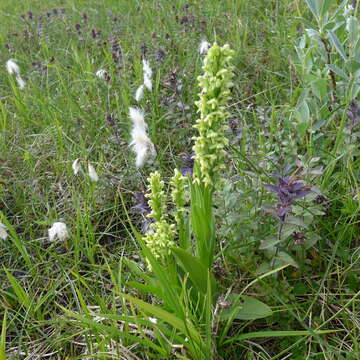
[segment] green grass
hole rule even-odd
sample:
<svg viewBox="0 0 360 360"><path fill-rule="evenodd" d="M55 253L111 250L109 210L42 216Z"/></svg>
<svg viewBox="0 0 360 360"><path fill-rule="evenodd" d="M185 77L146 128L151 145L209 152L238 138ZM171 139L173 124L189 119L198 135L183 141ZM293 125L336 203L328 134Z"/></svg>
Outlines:
<svg viewBox="0 0 360 360"><path fill-rule="evenodd" d="M314 178L312 184L318 186L327 199L317 207L325 214L314 215L310 227L314 244L305 250L295 245L291 253L299 267L288 267L277 274L257 281L245 292L272 306L273 316L253 321L235 320L218 351L218 359L356 360L360 354L359 294L359 202L352 197L359 191L359 156L347 156L348 146L339 136L338 116L326 129L323 144L317 148L295 131L293 114L303 86L301 76L296 69L294 46L305 27L299 17L311 18L304 1L277 0L169 1L95 1L55 0L51 2L3 0L0 5L0 157L0 222L6 225L9 237L0 243L0 360L41 358L54 359L156 359L181 358L181 343L172 354L166 353L167 344L156 343L148 333L149 323L137 328L127 322L142 315L119 294L124 292L159 306L158 300L133 289L127 282L141 279L125 266L128 258L144 269L128 219L140 231L144 218L130 210L135 203L133 192L144 191L150 171L158 170L168 182L174 167L181 167L181 153L192 150L198 93L197 76L201 74L202 58L197 51L202 36L220 44L229 43L234 51L235 78L232 93L228 155L223 189L216 194L217 246L214 272L224 295L230 287L238 293L259 275L270 270L272 252L261 249L261 243L277 237L278 223L275 218L265 214L264 206L274 204L274 198L262 186L272 182L271 175L290 162L294 171L296 155L320 156L326 175ZM154 72L153 92L147 92L139 105L144 109L150 135L158 154L154 163L137 170L130 147L128 107L135 106L134 93L142 81L141 49L143 45ZM47 231L56 220L66 222L70 239L49 243ZM22 91L6 72L5 63L10 58L16 59L27 85ZM99 182L92 182L87 173L87 161L93 164L99 176ZM115 38L120 46L121 56L117 64L113 61L111 48ZM111 79L108 83L94 76L100 68L107 69ZM76 158L81 158L82 169L76 177L70 167ZM315 204L299 200L297 212L304 208L316 212ZM274 335L248 339L246 333L273 331ZM278 337L276 331L300 331L296 337ZM177 95L168 83L175 77L181 89ZM20 15L32 10L34 19L21 20ZM314 330L338 330L328 334L307 334ZM157 61L160 48L165 53L163 62ZM93 29L101 33L95 40L90 33ZM42 15L43 26L36 25L38 15ZM80 24L81 34L77 34L75 24ZM105 120L111 113L115 123ZM40 61L44 69L33 66ZM225 343L234 337L237 341Z"/></svg>

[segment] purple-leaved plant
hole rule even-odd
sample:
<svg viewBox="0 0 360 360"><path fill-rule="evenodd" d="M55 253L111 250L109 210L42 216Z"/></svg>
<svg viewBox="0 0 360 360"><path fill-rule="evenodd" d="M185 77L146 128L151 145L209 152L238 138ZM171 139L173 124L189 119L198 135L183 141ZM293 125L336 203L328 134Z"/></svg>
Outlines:
<svg viewBox="0 0 360 360"><path fill-rule="evenodd" d="M278 202L275 208L271 208L271 213L275 214L280 220L280 224L278 232L278 242L275 253L272 263L272 268L276 267L275 266L276 259L280 249L282 237L282 232L285 222L287 214L292 211L292 206L295 200L299 199L304 197L312 191L311 186L307 185L302 181L299 180L297 173L303 169L299 166L290 176L286 176L278 174L273 176L278 180L278 185L266 184L264 186L266 189L277 194ZM284 173L286 173L290 166L286 166Z"/></svg>
<svg viewBox="0 0 360 360"><path fill-rule="evenodd" d="M360 123L360 108L355 100L352 100L349 105L349 108L347 112L347 115L350 121L350 122L347 126L350 130L352 129Z"/></svg>
<svg viewBox="0 0 360 360"><path fill-rule="evenodd" d="M181 160L184 164L184 166L180 167L180 173L184 176L188 176L192 177L193 174L194 160L195 162L194 157L195 153L193 152L189 153L185 152L180 154L181 156Z"/></svg>
<svg viewBox="0 0 360 360"><path fill-rule="evenodd" d="M268 190L275 193L278 198L278 202L276 208L273 208L274 212L281 221L284 222L287 214L292 210L292 205L294 201L301 198L305 196L311 192L311 187L303 183L302 181L298 181L298 177L296 176L297 170L290 176L285 176L277 174L274 176L278 181L278 185L265 184L264 187Z"/></svg>

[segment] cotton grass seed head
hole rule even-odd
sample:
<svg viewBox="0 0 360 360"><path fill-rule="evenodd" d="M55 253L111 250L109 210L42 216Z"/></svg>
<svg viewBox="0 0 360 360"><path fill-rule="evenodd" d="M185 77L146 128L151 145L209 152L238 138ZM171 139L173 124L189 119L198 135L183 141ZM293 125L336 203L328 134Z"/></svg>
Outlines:
<svg viewBox="0 0 360 360"><path fill-rule="evenodd" d="M16 75L16 80L21 90L22 89L24 88L26 84L24 80L22 79L20 75L18 75L17 77Z"/></svg>
<svg viewBox="0 0 360 360"><path fill-rule="evenodd" d="M11 59L10 59L6 62L6 66L7 72L11 75L18 75L20 74L20 70L18 65L16 64L15 60Z"/></svg>
<svg viewBox="0 0 360 360"><path fill-rule="evenodd" d="M23 89L25 87L26 83L22 78L20 75L20 69L19 67L13 59L9 59L6 63L6 68L7 70L10 75L15 75L16 82L17 82L20 88L21 89Z"/></svg>
<svg viewBox="0 0 360 360"><path fill-rule="evenodd" d="M133 126L131 132L131 136L132 140L130 146L133 150L136 155L136 167L143 167L146 161L156 156L156 151L154 146L147 134L147 125L144 119L144 114L139 108L130 107L129 110L130 119L132 120Z"/></svg>
<svg viewBox="0 0 360 360"><path fill-rule="evenodd" d="M142 85L138 87L135 94L135 100L138 102L140 102L142 99L144 95L144 85Z"/></svg>
<svg viewBox="0 0 360 360"><path fill-rule="evenodd" d="M145 59L143 59L143 72L144 86L150 91L152 91L152 70L150 67L149 62Z"/></svg>
<svg viewBox="0 0 360 360"><path fill-rule="evenodd" d="M6 240L8 236L6 226L4 224L0 223L0 239L2 240Z"/></svg>
<svg viewBox="0 0 360 360"><path fill-rule="evenodd" d="M147 125L145 122L144 116L144 112L140 109L136 107L129 107L129 116L132 121L134 127L141 129L142 131L146 131L147 129Z"/></svg>
<svg viewBox="0 0 360 360"><path fill-rule="evenodd" d="M95 169L91 163L88 163L88 173L91 180L91 181L96 182L100 179L99 178L97 174Z"/></svg>
<svg viewBox="0 0 360 360"><path fill-rule="evenodd" d="M108 74L106 70L104 69L99 69L96 73L96 75L99 79L106 80L108 79Z"/></svg>
<svg viewBox="0 0 360 360"><path fill-rule="evenodd" d="M62 241L67 239L69 236L69 235L66 224L62 222L54 222L52 226L48 231L49 240L52 241L58 239Z"/></svg>
<svg viewBox="0 0 360 360"><path fill-rule="evenodd" d="M211 46L211 44L204 39L200 42L200 44L198 50L200 55L206 55Z"/></svg>
<svg viewBox="0 0 360 360"><path fill-rule="evenodd" d="M74 160L72 164L72 168L74 175L77 175L80 170L81 167L80 162L80 158L78 158Z"/></svg>

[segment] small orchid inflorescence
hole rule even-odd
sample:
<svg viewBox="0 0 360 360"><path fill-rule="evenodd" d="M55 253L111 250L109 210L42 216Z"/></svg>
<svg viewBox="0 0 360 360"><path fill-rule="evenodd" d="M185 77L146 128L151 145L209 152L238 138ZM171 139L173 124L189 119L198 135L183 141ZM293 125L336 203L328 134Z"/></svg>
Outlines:
<svg viewBox="0 0 360 360"><path fill-rule="evenodd" d="M171 252L171 248L175 245L174 241L175 233L175 225L167 223L165 207L166 196L163 189L164 187L164 183L161 179L159 172L153 172L148 179L149 185L149 193L144 195L150 199L148 203L151 209L151 213L147 215L156 221L150 225L150 230L144 237L145 244L149 249L154 257L158 260L164 261ZM150 268L149 261L148 264Z"/></svg>
<svg viewBox="0 0 360 360"><path fill-rule="evenodd" d="M231 80L234 75L231 63L234 52L227 44L221 47L214 43L205 57L203 66L204 74L198 77L199 86L201 87L200 98L196 103L199 109L200 117L194 126L199 132L198 136L194 137L195 143L193 149L195 152L195 161L194 182L199 183L203 183L207 186L214 186L219 171L225 166L223 160L226 153L224 149L228 142L224 132L228 129L226 121L228 114L225 108L230 96L230 89L233 85Z"/></svg>

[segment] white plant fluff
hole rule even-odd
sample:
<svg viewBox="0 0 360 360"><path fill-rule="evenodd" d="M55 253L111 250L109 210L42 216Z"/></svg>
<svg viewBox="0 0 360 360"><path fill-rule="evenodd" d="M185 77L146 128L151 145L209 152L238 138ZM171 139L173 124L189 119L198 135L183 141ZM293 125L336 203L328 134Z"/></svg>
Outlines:
<svg viewBox="0 0 360 360"><path fill-rule="evenodd" d="M6 226L4 224L0 223L0 239L2 240L6 240L8 236Z"/></svg>
<svg viewBox="0 0 360 360"><path fill-rule="evenodd" d="M144 112L140 109L136 107L129 107L129 114L131 121L132 119L133 126L139 128L144 129L144 131L146 131L148 126L147 125L144 118Z"/></svg>
<svg viewBox="0 0 360 360"><path fill-rule="evenodd" d="M22 89L24 88L26 84L24 80L21 78L20 73L20 69L19 67L13 59L9 59L6 63L6 67L7 71L10 75L15 75L16 80L20 88Z"/></svg>
<svg viewBox="0 0 360 360"><path fill-rule="evenodd" d="M147 160L156 156L156 151L154 145L151 141L147 134L147 125L145 122L143 113L140 109L131 107L129 109L130 120L131 118L133 125L131 132L131 136L132 140L130 144L133 150L136 155L136 167L143 167Z"/></svg>
<svg viewBox="0 0 360 360"><path fill-rule="evenodd" d="M77 175L80 170L81 167L80 162L80 158L78 158L74 160L72 164L72 168L74 175Z"/></svg>
<svg viewBox="0 0 360 360"><path fill-rule="evenodd" d="M142 85L138 87L135 94L135 99L137 102L141 101L142 97L143 99L144 91L144 85Z"/></svg>
<svg viewBox="0 0 360 360"><path fill-rule="evenodd" d="M107 71L104 69L100 69L96 72L96 76L101 79L103 80L107 79L106 78Z"/></svg>
<svg viewBox="0 0 360 360"><path fill-rule="evenodd" d="M145 59L143 59L143 72L144 84L146 88L150 91L152 91L152 70L150 67L149 62Z"/></svg>
<svg viewBox="0 0 360 360"><path fill-rule="evenodd" d="M67 239L69 236L69 235L66 224L62 222L54 222L52 226L48 231L49 240L52 241L53 241L57 238L62 241L63 240Z"/></svg>
<svg viewBox="0 0 360 360"><path fill-rule="evenodd" d="M95 169L92 164L89 163L88 166L88 171L90 179L94 182L96 182L100 179L99 178L97 174Z"/></svg>
<svg viewBox="0 0 360 360"><path fill-rule="evenodd" d="M10 75L19 75L20 73L20 69L19 67L13 59L9 59L6 63L6 67L7 71Z"/></svg>
<svg viewBox="0 0 360 360"><path fill-rule="evenodd" d="M200 42L200 43L198 51L199 51L200 55L206 55L211 46L211 44L204 39Z"/></svg>

